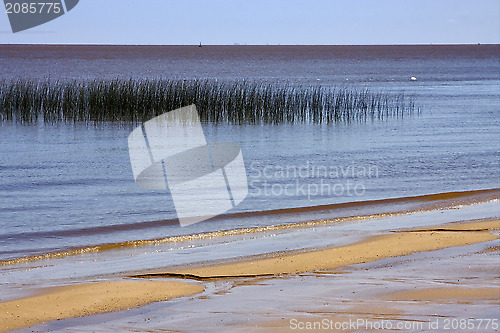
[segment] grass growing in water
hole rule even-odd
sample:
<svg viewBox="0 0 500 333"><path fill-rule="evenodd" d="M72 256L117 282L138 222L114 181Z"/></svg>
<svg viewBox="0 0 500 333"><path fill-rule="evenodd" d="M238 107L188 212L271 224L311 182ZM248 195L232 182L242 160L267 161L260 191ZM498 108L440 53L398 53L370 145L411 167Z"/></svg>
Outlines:
<svg viewBox="0 0 500 333"><path fill-rule="evenodd" d="M191 104L196 104L201 120L216 123L274 123L321 123L344 122L405 116L415 112L414 102L402 93L394 95L347 88L331 88L316 86L309 87L250 82L219 82L211 80L172 80L168 79L128 80L115 79L110 81L68 82L49 81L43 82L24 80L0 82L0 121L19 121L25 123L31 123L39 121L52 122L143 122L163 113Z"/></svg>

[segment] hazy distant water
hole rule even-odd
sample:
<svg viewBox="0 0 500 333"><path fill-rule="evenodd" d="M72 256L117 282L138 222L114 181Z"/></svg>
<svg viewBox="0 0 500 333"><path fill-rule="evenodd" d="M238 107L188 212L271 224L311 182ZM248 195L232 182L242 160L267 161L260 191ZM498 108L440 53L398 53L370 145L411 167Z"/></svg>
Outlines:
<svg viewBox="0 0 500 333"><path fill-rule="evenodd" d="M402 91L414 97L423 112L410 118L361 123L320 125L203 125L208 141L236 142L241 145L251 186L250 195L237 209L241 211L254 211L446 192L500 187L500 132L500 65L499 46L479 46L373 47L255 47L245 46L223 47L152 47L0 46L0 79L24 78L57 80L131 78L206 78L224 80L249 80L361 87L367 87L374 91ZM172 204L166 193L143 190L134 185L127 148L127 137L134 126L105 124L96 127L83 124L27 125L0 123L0 260L70 247L138 239L160 238L182 233L188 234L223 227L214 223L201 223L184 229L176 225L140 223L175 218ZM279 174L280 168L309 169L297 177ZM319 184L326 184L317 194L300 190ZM239 220L224 224L223 228L237 227ZM323 175L323 168L338 174ZM418 77L416 82L408 81L411 76Z"/></svg>
<svg viewBox="0 0 500 333"><path fill-rule="evenodd" d="M410 76L417 76L420 81L458 81L497 80L499 73L499 57L500 47L495 45L449 46L205 46L201 48L193 46L55 46L4 45L0 47L0 58L1 78L76 79L150 78L159 77L190 79L218 78L231 80L250 79L278 81L292 81L296 83L311 83L319 80L323 84L354 82L358 83L371 82L406 82Z"/></svg>

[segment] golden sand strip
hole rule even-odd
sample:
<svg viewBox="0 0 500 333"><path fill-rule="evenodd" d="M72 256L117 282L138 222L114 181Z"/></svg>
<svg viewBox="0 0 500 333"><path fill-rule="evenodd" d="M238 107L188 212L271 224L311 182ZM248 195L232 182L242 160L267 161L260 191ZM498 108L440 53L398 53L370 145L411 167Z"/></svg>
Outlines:
<svg viewBox="0 0 500 333"><path fill-rule="evenodd" d="M500 220L488 219L480 219L476 220L472 220L452 223L436 227L423 229L426 231L440 230L445 231L491 231L500 229ZM411 229L408 231L416 231L419 229Z"/></svg>
<svg viewBox="0 0 500 333"><path fill-rule="evenodd" d="M211 278L274 275L333 269L343 266L374 261L388 257L397 257L417 252L428 251L489 241L499 238L489 231L500 229L500 220L495 220L445 226L434 230L430 229L375 236L364 241L346 246L300 253L277 253L269 257L223 264L191 267L153 275L165 276L174 275L178 276L187 275L203 278ZM0 303L0 332L26 327L49 321L115 311L136 307L159 301L200 293L204 288L199 285L169 281L113 281L111 282L89 283L52 288L43 294ZM141 276L152 276L147 274Z"/></svg>
<svg viewBox="0 0 500 333"><path fill-rule="evenodd" d="M466 205L500 199L500 188L469 191L459 192L449 192L418 196L344 203L306 207L291 208L257 212L228 214L224 216L236 218L250 216L258 217L279 214L299 214L303 213L360 207L366 207L380 205L392 205L413 203L418 205L410 209L400 210L392 208L384 209L380 212L375 214L347 216L330 219L315 220L288 224L283 224L208 232L189 235L175 236L157 239L131 241L78 248L26 257L4 260L0 260L0 266L14 265L41 260L66 257L81 254L101 252L132 247L148 246L171 243L240 235L251 233L282 231L287 229L304 228L343 222L378 218L432 210L452 208L457 205Z"/></svg>
<svg viewBox="0 0 500 333"><path fill-rule="evenodd" d="M389 294L386 298L392 301L416 301L449 302L456 300L463 302L471 300L489 300L494 301L498 304L500 304L500 287L483 287L479 288L457 287L443 287L441 288L433 288L401 291Z"/></svg>
<svg viewBox="0 0 500 333"><path fill-rule="evenodd" d="M23 328L49 321L128 309L148 304L154 302L163 301L178 297L191 295L204 291L203 286L185 283L169 281L111 281L107 282L89 283L50 288L47 292L34 296L0 303L0 332Z"/></svg>
<svg viewBox="0 0 500 333"><path fill-rule="evenodd" d="M430 229L411 232L400 232L372 237L364 241L349 245L321 250L297 253L277 253L270 257L213 265L183 268L168 272L157 274L167 276L171 274L178 276L187 275L201 278L234 277L243 277L265 275L276 275L335 269L344 266L374 261L384 258L402 256L418 252L429 251L458 246L462 246L494 240L500 238L491 234L490 230L500 230L500 220L492 220L473 223L449 225L436 230Z"/></svg>

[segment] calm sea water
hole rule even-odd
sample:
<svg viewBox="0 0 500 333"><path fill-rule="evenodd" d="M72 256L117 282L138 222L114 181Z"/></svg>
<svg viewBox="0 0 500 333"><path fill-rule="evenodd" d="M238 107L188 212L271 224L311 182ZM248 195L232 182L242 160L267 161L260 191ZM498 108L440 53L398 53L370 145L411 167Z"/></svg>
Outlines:
<svg viewBox="0 0 500 333"><path fill-rule="evenodd" d="M269 46L143 47L115 46L0 46L0 79L71 80L126 78L206 78L222 80L246 80L359 88L368 88L373 91L404 93L413 96L422 113L407 118L344 124L224 125L202 124L208 142L235 142L241 146L250 186L249 197L233 211L249 212L377 199L404 197L444 192L496 188L500 187L500 50L499 46L470 46L331 46ZM273 219L252 218L205 222L182 228L175 221L175 212L170 196L166 192L143 190L135 185L129 160L127 138L135 126L125 124L45 124L25 125L2 122L0 126L0 260L98 244L157 238L215 230L276 223Z"/></svg>

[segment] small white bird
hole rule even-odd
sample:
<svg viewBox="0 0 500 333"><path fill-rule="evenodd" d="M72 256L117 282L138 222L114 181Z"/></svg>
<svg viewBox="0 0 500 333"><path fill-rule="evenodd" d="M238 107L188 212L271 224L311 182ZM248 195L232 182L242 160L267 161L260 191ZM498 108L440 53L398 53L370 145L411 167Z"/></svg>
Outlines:
<svg viewBox="0 0 500 333"><path fill-rule="evenodd" d="M410 81L417 81L417 78L413 76L410 78Z"/></svg>

